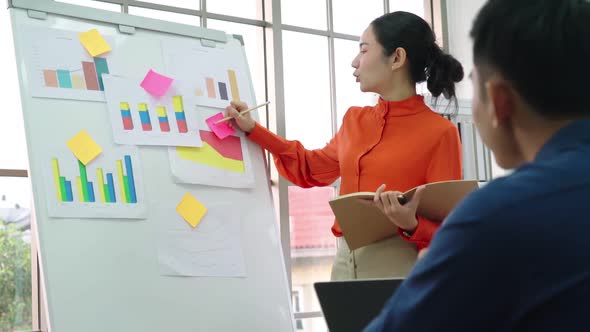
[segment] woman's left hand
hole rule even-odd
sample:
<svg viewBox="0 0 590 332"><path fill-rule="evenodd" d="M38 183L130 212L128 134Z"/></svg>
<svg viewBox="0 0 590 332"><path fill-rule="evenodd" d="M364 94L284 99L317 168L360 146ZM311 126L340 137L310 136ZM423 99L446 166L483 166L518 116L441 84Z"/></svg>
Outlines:
<svg viewBox="0 0 590 332"><path fill-rule="evenodd" d="M397 197L404 194L397 191L392 191L384 192L385 184L382 184L377 190L373 201L376 206L387 216L390 221L402 229L409 232L414 232L418 225L418 221L416 217L416 211L424 188L422 186L417 189L410 201L403 205L398 201Z"/></svg>

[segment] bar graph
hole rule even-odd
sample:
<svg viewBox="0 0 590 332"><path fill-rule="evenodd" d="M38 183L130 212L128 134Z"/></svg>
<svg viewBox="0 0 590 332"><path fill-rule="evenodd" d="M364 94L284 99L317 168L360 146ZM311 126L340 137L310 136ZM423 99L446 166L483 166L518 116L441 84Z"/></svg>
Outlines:
<svg viewBox="0 0 590 332"><path fill-rule="evenodd" d="M96 175L97 183L90 181L86 166L77 160L78 174L75 178L78 197L74 198L72 187L72 181L61 174L59 159L54 157L51 161L56 197L59 202L65 203L70 202L89 203L111 203L134 204L138 203L136 189L132 160L130 155L125 155L122 160L117 160L115 165L117 180L116 182L112 172L105 172L102 167L96 168ZM115 181L119 186L119 190L115 191ZM120 196L118 198L117 191Z"/></svg>
<svg viewBox="0 0 590 332"><path fill-rule="evenodd" d="M22 55L26 64L28 78L32 96L63 99L98 101L105 101L103 76L120 73L120 53L108 53L94 57L87 52L78 37L78 31L65 30L43 27L28 26L23 28L24 40ZM105 40L111 45L116 44L112 36L104 35ZM72 184L76 187L76 183Z"/></svg>
<svg viewBox="0 0 590 332"><path fill-rule="evenodd" d="M229 82L229 86L230 90L228 91L228 84L224 81L217 81L212 77L204 77L205 86L207 93L207 97L211 99L215 99L224 101L235 100L240 100L240 96L236 73L234 70L227 70L227 78ZM203 91L200 87L195 90L195 96L204 96ZM231 99L230 96L230 92L231 90Z"/></svg>
<svg viewBox="0 0 590 332"><path fill-rule="evenodd" d="M80 62L81 67L74 69L43 69L43 75L45 87L52 88L89 90L100 91L104 91L104 86L102 76L102 74L109 74L109 69L107 59L99 57L95 57L94 62L82 61Z"/></svg>
<svg viewBox="0 0 590 332"><path fill-rule="evenodd" d="M194 95L194 86L185 82L175 81L173 86L168 93L163 96L156 98L145 91L139 84L140 80L111 75L104 75L105 93L113 135L114 142L118 144L165 146L187 146L198 147L202 145L198 130L199 123L203 121L202 116L196 107L196 99Z"/></svg>
<svg viewBox="0 0 590 332"><path fill-rule="evenodd" d="M76 159L68 149L52 148L44 153L47 163L43 170L49 215L53 217L74 218L143 218L146 213L146 207L141 162L138 148L134 146L110 145L105 142L99 142L103 148L103 153L91 162L85 165Z"/></svg>

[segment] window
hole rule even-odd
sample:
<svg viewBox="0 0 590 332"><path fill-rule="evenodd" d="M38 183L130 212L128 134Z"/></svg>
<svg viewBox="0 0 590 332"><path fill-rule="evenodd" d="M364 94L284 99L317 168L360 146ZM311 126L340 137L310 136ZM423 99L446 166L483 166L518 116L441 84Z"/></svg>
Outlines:
<svg viewBox="0 0 590 332"><path fill-rule="evenodd" d="M207 11L214 13L240 17L254 19L262 19L262 2L258 0L215 0L213 1L207 1Z"/></svg>
<svg viewBox="0 0 590 332"><path fill-rule="evenodd" d="M424 18L426 17L425 12L425 0L389 0L389 4L390 12L399 11L404 11L413 13Z"/></svg>
<svg viewBox="0 0 590 332"><path fill-rule="evenodd" d="M301 304L300 306L301 298L300 300L301 295L301 291L299 289L297 290L293 290L292 293L292 302L294 312L301 312ZM301 319L297 319L299 320L296 320L296 329L299 330L303 330L303 323Z"/></svg>
<svg viewBox="0 0 590 332"><path fill-rule="evenodd" d="M366 0L361 5L357 2L353 1L339 0L332 1L333 13L333 23L335 32L353 35L361 35L363 31L367 28L371 21L384 14L383 0Z"/></svg>
<svg viewBox="0 0 590 332"><path fill-rule="evenodd" d="M328 41L326 37L305 34L297 32L285 31L283 35L284 63L285 121L287 138L299 140L309 149L322 148L332 138L329 73L328 60Z"/></svg>
<svg viewBox="0 0 590 332"><path fill-rule="evenodd" d="M326 0L281 0L282 24L293 25L308 28L324 30L327 29Z"/></svg>
<svg viewBox="0 0 590 332"><path fill-rule="evenodd" d="M178 7L189 9L198 10L200 9L200 1L198 0L142 0L145 2L149 3L169 6Z"/></svg>

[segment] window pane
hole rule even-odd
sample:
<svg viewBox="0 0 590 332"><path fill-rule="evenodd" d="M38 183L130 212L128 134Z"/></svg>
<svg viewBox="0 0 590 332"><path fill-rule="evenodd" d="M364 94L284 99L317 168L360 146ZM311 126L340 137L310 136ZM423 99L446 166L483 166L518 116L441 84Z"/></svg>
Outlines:
<svg viewBox="0 0 590 332"><path fill-rule="evenodd" d="M58 0L58 2L60 2L79 5L89 7L113 11L121 11L121 6L117 4L106 3L97 1L85 0Z"/></svg>
<svg viewBox="0 0 590 332"><path fill-rule="evenodd" d="M230 22L208 19L207 24L208 28L220 30L230 34L237 34L243 36L246 54L255 92L256 104L262 103L266 101L265 88L264 55L264 51L263 28ZM256 111L263 127L267 125L266 112L266 108L262 108Z"/></svg>
<svg viewBox="0 0 590 332"><path fill-rule="evenodd" d="M28 168L28 164L26 142L21 107L19 89L19 85L12 34L11 22L8 10L0 11L0 45L4 45L5 51L0 54L0 70L6 82L3 85L3 94L2 121L0 121L0 151L0 168L9 169L24 169Z"/></svg>
<svg viewBox="0 0 590 332"><path fill-rule="evenodd" d="M321 311L313 286L315 282L329 280L333 261L336 251L336 239L330 229L335 219L328 203L335 195L334 187L319 187L308 189L290 186L288 191L289 201L289 213L291 248L292 283L294 308L295 312L304 312ZM318 329L308 318L297 324L305 331L326 331L326 329Z"/></svg>
<svg viewBox="0 0 590 332"><path fill-rule="evenodd" d="M282 23L285 24L317 29L323 30L327 30L326 0L282 0L281 3Z"/></svg>
<svg viewBox="0 0 590 332"><path fill-rule="evenodd" d="M360 91L360 87L353 75L354 69L351 65L353 58L358 54L359 50L358 42L349 40L335 39L334 49L335 57L336 98L338 129L340 126L345 112L352 106L359 106L374 105L378 100L378 96L373 93L364 93Z"/></svg>
<svg viewBox="0 0 590 332"><path fill-rule="evenodd" d="M207 11L209 12L254 19L262 19L262 0L216 0L212 1L207 1Z"/></svg>
<svg viewBox="0 0 590 332"><path fill-rule="evenodd" d="M169 21L179 23L191 25L200 26L200 19L198 16L194 16L182 14L163 11L149 9L138 7L133 7L129 6L129 14L147 17L157 19Z"/></svg>
<svg viewBox="0 0 590 332"><path fill-rule="evenodd" d="M0 309L2 313L0 317L0 331L32 330L32 302L30 227L30 210L22 206L30 206L30 186L27 178L0 178L0 291Z"/></svg>
<svg viewBox="0 0 590 332"><path fill-rule="evenodd" d="M389 0L390 12L399 11L405 11L413 13L423 18L425 17L425 0Z"/></svg>
<svg viewBox="0 0 590 332"><path fill-rule="evenodd" d="M358 2L343 0L333 0L333 15L334 31L337 32L361 36L362 33L368 26L372 20L384 14L383 0L365 0L360 6Z"/></svg>
<svg viewBox="0 0 590 332"><path fill-rule="evenodd" d="M176 7L198 10L200 9L200 1L198 0L141 0L144 2L169 6ZM216 1L211 1L214 2L219 0L214 0ZM208 1L208 5L209 7L209 3Z"/></svg>
<svg viewBox="0 0 590 332"><path fill-rule="evenodd" d="M327 38L293 32L286 31L283 33L284 69L286 135L288 139L296 139L301 141L307 149L323 148L332 137L329 80L328 51Z"/></svg>

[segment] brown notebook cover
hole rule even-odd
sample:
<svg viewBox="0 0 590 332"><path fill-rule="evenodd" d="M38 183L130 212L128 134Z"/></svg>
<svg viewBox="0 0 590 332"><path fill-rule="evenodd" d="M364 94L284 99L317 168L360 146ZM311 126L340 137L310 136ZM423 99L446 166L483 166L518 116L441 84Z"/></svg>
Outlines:
<svg viewBox="0 0 590 332"><path fill-rule="evenodd" d="M358 192L341 196L329 202L342 231L349 248L353 250L389 237L397 233L397 227L375 206L371 203L375 193L367 192ZM417 212L421 216L433 221L442 221L459 202L471 192L479 188L478 181L472 180L458 180L454 181L445 181L426 184ZM404 193L404 197L410 201L417 188L414 188Z"/></svg>

